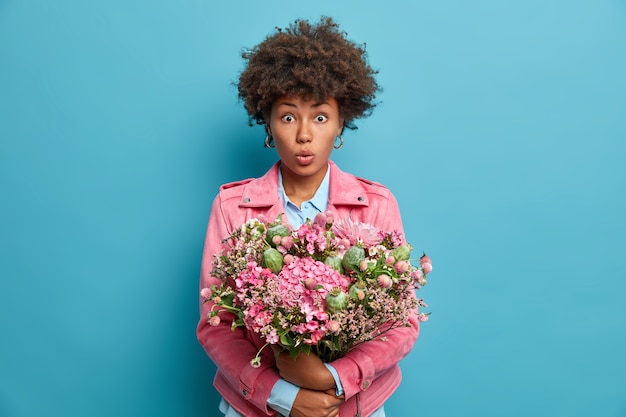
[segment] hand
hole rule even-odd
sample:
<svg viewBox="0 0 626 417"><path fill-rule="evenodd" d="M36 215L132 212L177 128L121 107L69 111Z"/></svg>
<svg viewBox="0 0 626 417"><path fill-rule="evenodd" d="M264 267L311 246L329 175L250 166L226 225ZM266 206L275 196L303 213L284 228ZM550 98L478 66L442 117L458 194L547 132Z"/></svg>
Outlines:
<svg viewBox="0 0 626 417"><path fill-rule="evenodd" d="M301 388L298 393L294 402L290 413L292 417L339 417L339 407L344 401L344 396L335 396L335 390L322 391L318 391Z"/></svg>
<svg viewBox="0 0 626 417"><path fill-rule="evenodd" d="M311 390L323 391L330 390L335 388L335 381L331 373L321 360L316 355L312 354L300 353L295 359L291 357L288 351L275 348L276 366L281 377L285 380L297 386Z"/></svg>

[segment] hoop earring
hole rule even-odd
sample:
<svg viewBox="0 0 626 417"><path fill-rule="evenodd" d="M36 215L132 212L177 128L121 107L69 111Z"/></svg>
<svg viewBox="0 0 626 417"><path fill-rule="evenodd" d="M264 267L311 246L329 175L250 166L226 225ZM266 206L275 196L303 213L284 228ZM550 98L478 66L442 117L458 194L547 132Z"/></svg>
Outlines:
<svg viewBox="0 0 626 417"><path fill-rule="evenodd" d="M274 145L273 137L269 134L265 137L264 146L266 148L275 148L275 143Z"/></svg>
<svg viewBox="0 0 626 417"><path fill-rule="evenodd" d="M337 135L335 139L335 143L333 147L335 149L340 149L343 145L343 139L341 135ZM339 139L339 143L337 143L337 139Z"/></svg>

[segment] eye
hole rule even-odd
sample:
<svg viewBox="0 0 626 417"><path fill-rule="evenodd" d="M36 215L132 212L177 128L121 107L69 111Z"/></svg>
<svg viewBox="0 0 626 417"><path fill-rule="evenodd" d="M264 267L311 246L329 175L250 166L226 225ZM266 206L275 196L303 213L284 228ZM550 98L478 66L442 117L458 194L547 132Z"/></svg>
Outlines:
<svg viewBox="0 0 626 417"><path fill-rule="evenodd" d="M315 120L320 123L322 123L328 120L327 116L322 114L319 115L315 117L317 118Z"/></svg>
<svg viewBox="0 0 626 417"><path fill-rule="evenodd" d="M283 116L282 115L281 119L283 122L290 123L294 121L295 119L292 114L287 114Z"/></svg>

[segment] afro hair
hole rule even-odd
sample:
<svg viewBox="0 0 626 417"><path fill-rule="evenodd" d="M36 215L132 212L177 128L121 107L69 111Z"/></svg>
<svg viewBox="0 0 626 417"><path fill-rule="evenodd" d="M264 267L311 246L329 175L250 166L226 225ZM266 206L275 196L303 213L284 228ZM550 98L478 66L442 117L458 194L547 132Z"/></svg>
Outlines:
<svg viewBox="0 0 626 417"><path fill-rule="evenodd" d="M346 38L346 33L339 30L338 24L331 17L322 17L318 23L313 25L305 20L297 20L286 29L279 28L254 48L244 51L242 55L246 64L237 84L239 96L250 117L250 125L254 121L259 124L264 124L273 104L279 97L286 96L292 97L299 96L319 101L329 98L335 99L346 128L354 129L353 120L368 116L376 105L375 100L376 94L380 89L374 77L376 73L368 64L365 46L360 46Z"/></svg>

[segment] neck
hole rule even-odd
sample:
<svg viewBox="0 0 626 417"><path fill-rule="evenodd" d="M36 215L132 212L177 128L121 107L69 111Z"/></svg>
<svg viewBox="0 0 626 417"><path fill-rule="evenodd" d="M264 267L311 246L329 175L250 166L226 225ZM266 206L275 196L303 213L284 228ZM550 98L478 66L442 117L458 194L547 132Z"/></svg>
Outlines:
<svg viewBox="0 0 626 417"><path fill-rule="evenodd" d="M301 203L310 199L314 196L323 180L328 169L322 171L316 175L303 177L295 175L281 166L282 183L285 193L293 203L300 207Z"/></svg>

